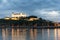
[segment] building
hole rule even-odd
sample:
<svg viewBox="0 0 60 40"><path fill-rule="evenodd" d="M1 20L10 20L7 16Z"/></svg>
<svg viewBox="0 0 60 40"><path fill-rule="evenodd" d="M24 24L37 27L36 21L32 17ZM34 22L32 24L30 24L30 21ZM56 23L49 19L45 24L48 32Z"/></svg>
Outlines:
<svg viewBox="0 0 60 40"><path fill-rule="evenodd" d="M38 16L29 16L29 20L27 21L31 21L38 20L40 19L36 17Z"/></svg>
<svg viewBox="0 0 60 40"><path fill-rule="evenodd" d="M39 20L39 18L31 18L27 21L30 21Z"/></svg>
<svg viewBox="0 0 60 40"><path fill-rule="evenodd" d="M6 20L7 20L11 19L8 17L3 18Z"/></svg>
<svg viewBox="0 0 60 40"><path fill-rule="evenodd" d="M27 17L27 15L22 13L12 13L11 18L13 20L18 20L22 17Z"/></svg>
<svg viewBox="0 0 60 40"><path fill-rule="evenodd" d="M19 20L19 18L17 17L12 17L9 19L14 20Z"/></svg>
<svg viewBox="0 0 60 40"><path fill-rule="evenodd" d="M12 17L19 17L17 18L22 17L26 17L28 15L21 13L12 13Z"/></svg>
<svg viewBox="0 0 60 40"><path fill-rule="evenodd" d="M60 23L58 23L58 26L60 26Z"/></svg>
<svg viewBox="0 0 60 40"><path fill-rule="evenodd" d="M27 15L22 13L15 13L13 12L11 16L12 17L5 17L5 20L11 20L9 19L14 20L18 20L22 17L27 17Z"/></svg>

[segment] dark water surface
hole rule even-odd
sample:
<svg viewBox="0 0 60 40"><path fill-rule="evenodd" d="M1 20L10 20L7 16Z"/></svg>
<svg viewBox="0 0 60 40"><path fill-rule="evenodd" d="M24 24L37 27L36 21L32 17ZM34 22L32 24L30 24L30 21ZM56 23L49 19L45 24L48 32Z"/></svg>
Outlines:
<svg viewBox="0 0 60 40"><path fill-rule="evenodd" d="M60 29L25 29L13 28L3 28L1 29L0 30L0 40L60 40Z"/></svg>

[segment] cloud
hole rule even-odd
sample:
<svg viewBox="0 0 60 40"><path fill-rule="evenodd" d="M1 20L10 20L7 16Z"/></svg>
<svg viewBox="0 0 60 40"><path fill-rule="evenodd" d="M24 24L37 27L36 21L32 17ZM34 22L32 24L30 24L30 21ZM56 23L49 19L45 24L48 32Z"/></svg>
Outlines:
<svg viewBox="0 0 60 40"><path fill-rule="evenodd" d="M58 21L60 20L59 18L60 17L60 0L0 0L0 14L1 14L0 17L3 17L7 15L10 15L13 10L15 12L17 11L18 12L18 11L23 11L30 14L30 15L36 15L43 18L42 18L49 19L49 20L52 20L55 21L55 19ZM3 15L3 16L1 16L1 15ZM9 14L10 11L10 14ZM37 13L37 14L36 13ZM52 13L53 13L53 14ZM4 15L3 15L4 14Z"/></svg>
<svg viewBox="0 0 60 40"><path fill-rule="evenodd" d="M7 3L7 0L2 0L2 3Z"/></svg>
<svg viewBox="0 0 60 40"><path fill-rule="evenodd" d="M58 1L54 0L1 0L0 6L0 10L3 10L1 9L5 10L9 9L8 10L12 9L17 10L23 10L21 9L28 10L32 10L39 9L50 8L56 10L60 10L60 1L56 0Z"/></svg>
<svg viewBox="0 0 60 40"><path fill-rule="evenodd" d="M45 9L39 10L40 9L36 10L35 9L34 13L39 16L43 18L44 19L53 21L58 22L60 22L59 20L60 20L59 16L60 18L60 11L49 10Z"/></svg>
<svg viewBox="0 0 60 40"><path fill-rule="evenodd" d="M35 8L33 9L38 8L53 8L57 9L60 7L59 4L60 2L55 0L56 1L48 0L2 0L2 4L0 4L4 6L0 9L4 8L5 9L10 9L8 8L12 9L16 9L25 8L27 7L28 9L31 8ZM12 6L13 6L13 7L12 8ZM58 7L58 8L57 8L57 7Z"/></svg>
<svg viewBox="0 0 60 40"><path fill-rule="evenodd" d="M22 12L28 15L26 12L27 11L15 10L0 10L0 18L11 17L12 12L17 13L21 13Z"/></svg>

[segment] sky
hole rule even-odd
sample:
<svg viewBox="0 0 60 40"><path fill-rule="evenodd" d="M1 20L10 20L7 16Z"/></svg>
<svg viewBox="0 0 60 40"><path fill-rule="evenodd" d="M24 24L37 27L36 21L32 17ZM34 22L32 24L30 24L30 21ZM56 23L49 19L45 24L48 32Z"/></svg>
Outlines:
<svg viewBox="0 0 60 40"><path fill-rule="evenodd" d="M60 22L60 0L0 0L0 18L3 18L7 16L11 16L12 12L23 12L29 15L34 15L42 18L48 20L56 22Z"/></svg>

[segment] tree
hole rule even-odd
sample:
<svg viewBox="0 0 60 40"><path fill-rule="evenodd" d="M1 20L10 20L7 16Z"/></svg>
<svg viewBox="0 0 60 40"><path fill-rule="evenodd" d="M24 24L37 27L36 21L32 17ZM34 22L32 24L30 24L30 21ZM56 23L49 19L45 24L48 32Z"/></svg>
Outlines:
<svg viewBox="0 0 60 40"><path fill-rule="evenodd" d="M37 16L29 16L29 18L37 18Z"/></svg>

